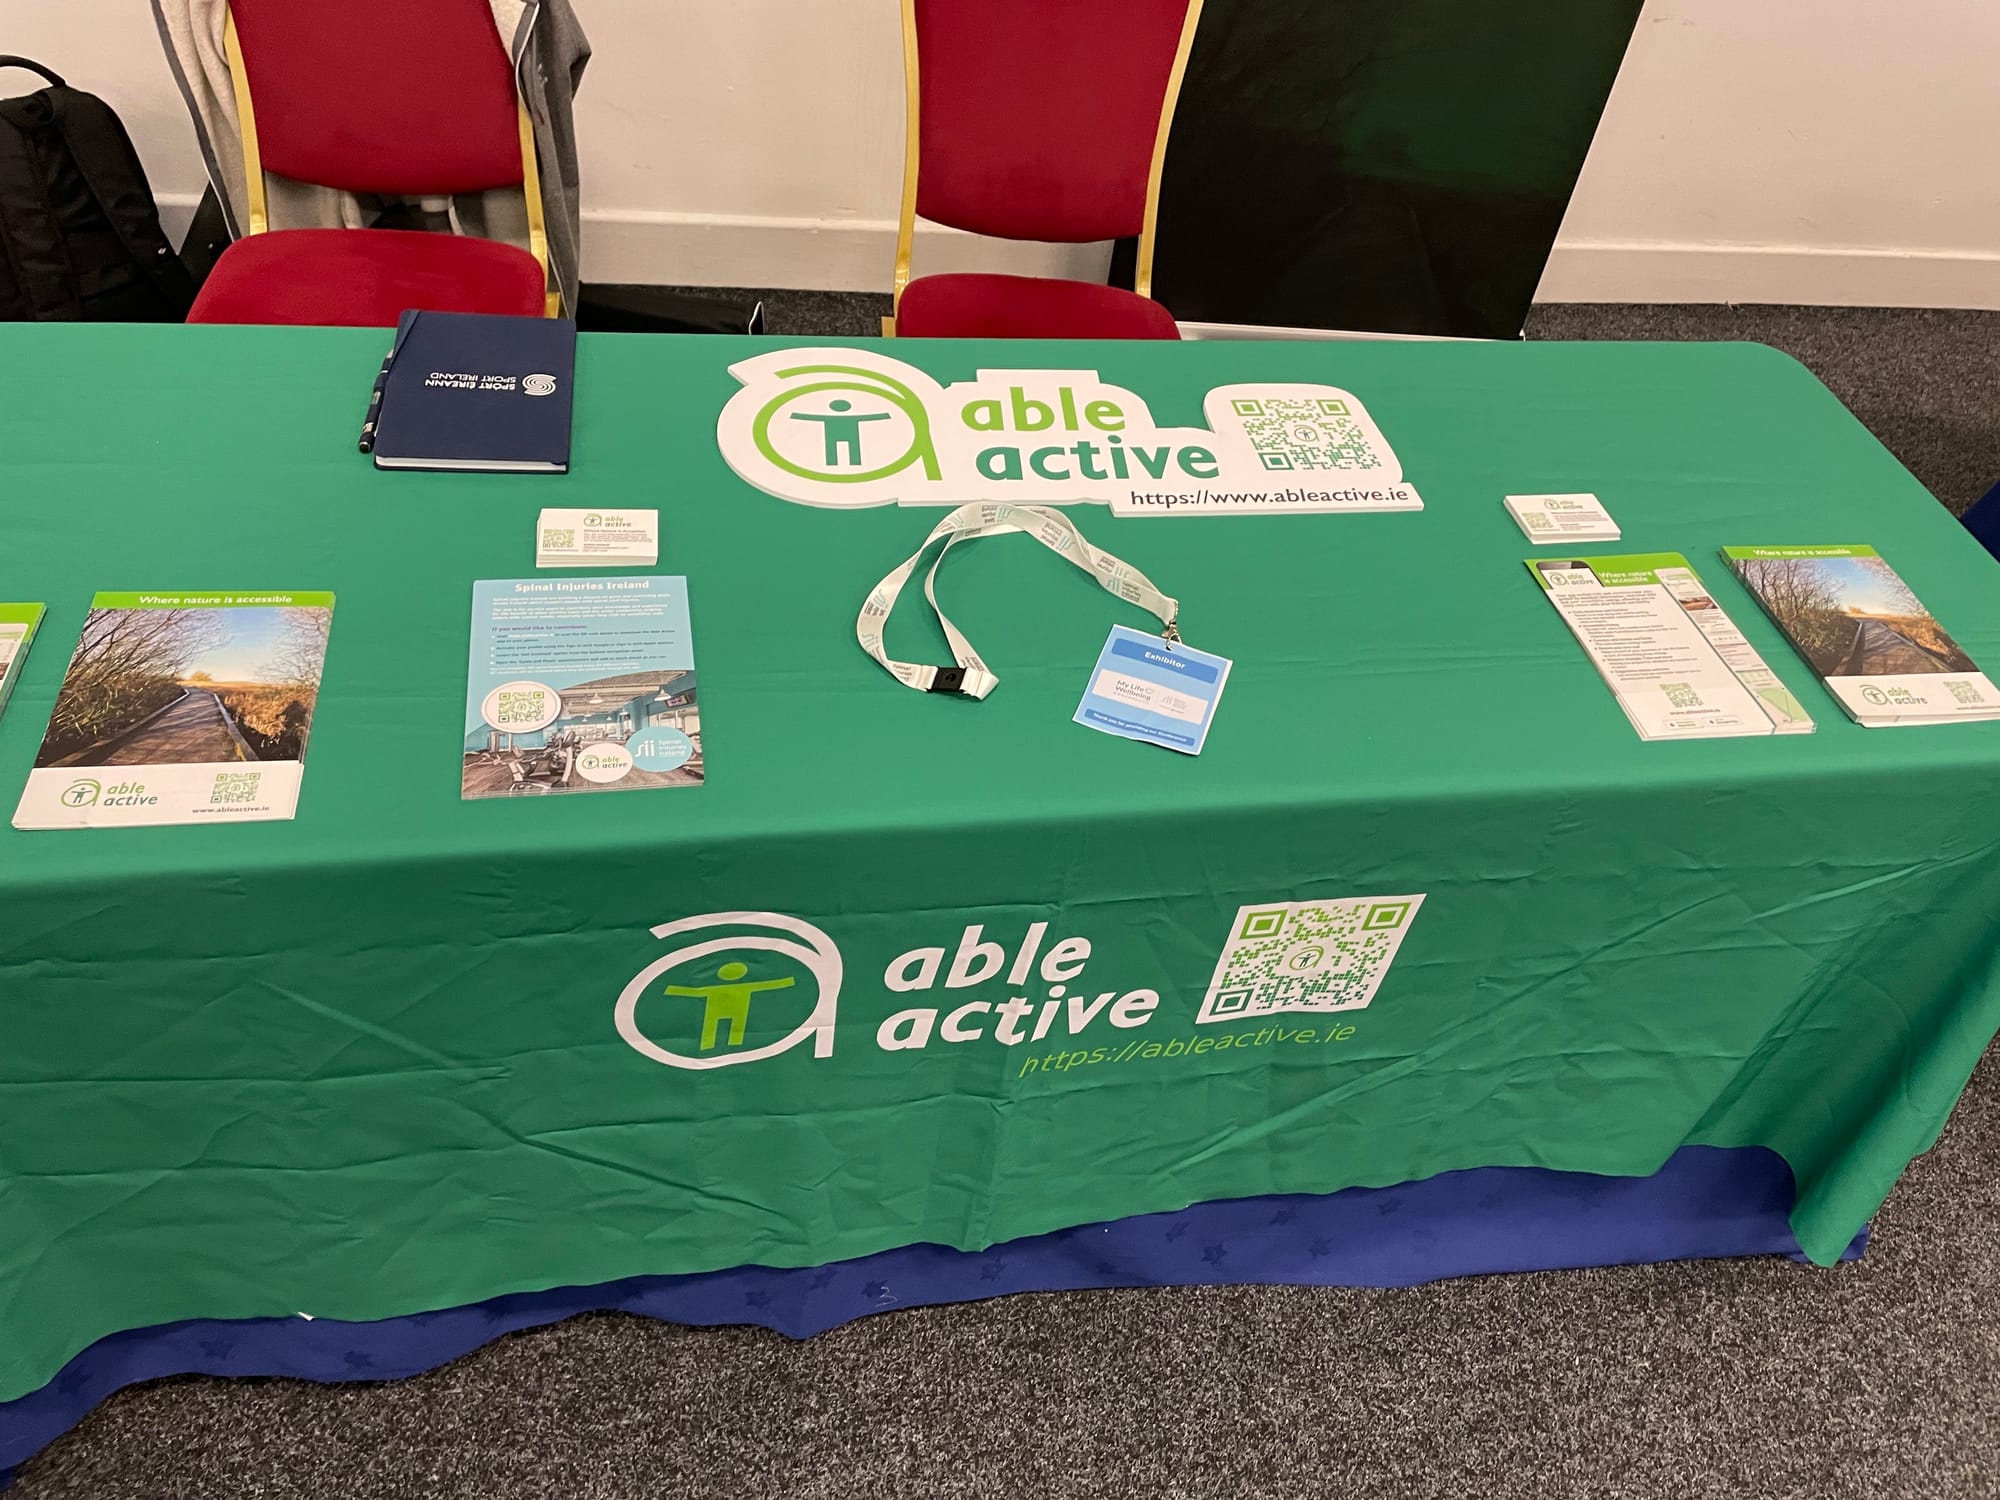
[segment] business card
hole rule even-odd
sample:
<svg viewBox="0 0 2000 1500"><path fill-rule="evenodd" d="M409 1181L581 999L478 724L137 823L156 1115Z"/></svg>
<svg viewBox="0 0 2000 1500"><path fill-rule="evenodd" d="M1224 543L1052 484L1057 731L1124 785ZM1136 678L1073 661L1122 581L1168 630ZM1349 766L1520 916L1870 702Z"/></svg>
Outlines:
<svg viewBox="0 0 2000 1500"><path fill-rule="evenodd" d="M656 565L658 560L659 525L657 509L543 509L537 522L537 568L622 566L627 564Z"/></svg>
<svg viewBox="0 0 2000 1500"><path fill-rule="evenodd" d="M1505 505L1529 540L1542 545L1621 539L1620 528L1593 493L1572 494L1510 495L1505 497Z"/></svg>

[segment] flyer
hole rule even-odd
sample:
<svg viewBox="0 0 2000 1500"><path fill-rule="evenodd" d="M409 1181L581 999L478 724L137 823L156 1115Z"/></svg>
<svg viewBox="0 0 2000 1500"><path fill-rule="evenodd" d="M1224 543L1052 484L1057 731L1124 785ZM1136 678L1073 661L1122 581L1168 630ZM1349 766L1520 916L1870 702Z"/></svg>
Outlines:
<svg viewBox="0 0 2000 1500"><path fill-rule="evenodd" d="M5 706L45 612L45 606L38 603L0 603L0 711L4 711Z"/></svg>
<svg viewBox="0 0 2000 1500"><path fill-rule="evenodd" d="M1778 734L1812 733L1817 727L1797 697L1789 690L1707 590L1690 566L1661 566L1655 571L1660 582L1672 594L1735 675L1757 698Z"/></svg>
<svg viewBox="0 0 2000 1500"><path fill-rule="evenodd" d="M1920 602L1909 586L1872 547L1857 545L1723 547L1724 559L1849 715L1865 728L2000 719L2000 691Z"/></svg>
<svg viewBox="0 0 2000 1500"><path fill-rule="evenodd" d="M698 786L705 776L686 583L680 576L630 576L570 580L530 579L475 582L460 791L466 800Z"/></svg>
<svg viewBox="0 0 2000 1500"><path fill-rule="evenodd" d="M13 820L18 829L42 829L280 820L294 817L327 648L334 595L326 592L267 591L199 593L101 593L95 596L55 702L48 729Z"/></svg>
<svg viewBox="0 0 2000 1500"><path fill-rule="evenodd" d="M1776 725L1759 698L1738 677L1693 616L1659 574L1691 569L1678 553L1604 557L1529 559L1526 563L1615 694L1618 703L1643 739L1656 740L1772 734Z"/></svg>

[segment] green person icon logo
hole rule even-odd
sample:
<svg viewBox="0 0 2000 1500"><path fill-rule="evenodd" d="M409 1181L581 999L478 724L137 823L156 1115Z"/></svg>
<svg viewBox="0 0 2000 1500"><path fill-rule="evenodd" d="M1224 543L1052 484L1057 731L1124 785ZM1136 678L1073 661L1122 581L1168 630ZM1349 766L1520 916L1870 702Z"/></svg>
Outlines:
<svg viewBox="0 0 2000 1500"><path fill-rule="evenodd" d="M703 1051L714 1050L720 1025L726 1021L729 1028L728 1042L731 1047L743 1045L751 998L757 992L791 987L796 982L792 977L747 983L741 982L748 973L747 965L732 961L721 965L717 972L722 984L694 987L671 985L665 987L664 993L671 996L700 997L706 1001L700 1046Z"/></svg>
<svg viewBox="0 0 2000 1500"><path fill-rule="evenodd" d="M909 386L887 374L859 366L832 364L807 364L776 370L773 377L786 384L759 407L750 423L750 439L763 459L784 473L798 478L837 485L860 484L885 479L915 466L926 480L936 481L941 475L923 399ZM817 425L822 441L815 456L794 445L790 457L773 438L774 418L780 429L804 436L806 429L791 428L791 421ZM864 424L882 421L893 425L866 433L874 458L864 458ZM900 440L902 448L892 456L886 449ZM878 409L856 408L856 397Z"/></svg>
<svg viewBox="0 0 2000 1500"><path fill-rule="evenodd" d="M843 965L838 947L826 933L808 921L779 912L740 910L684 916L650 928L651 936L675 944L636 972L620 991L613 1015L618 1035L645 1059L672 1068L702 1071L756 1062L808 1044L814 1059L832 1056ZM707 1003L700 1048L682 1052L651 1037L641 1023L641 1011L688 1013L678 1000L662 1002L661 995L700 997ZM756 992L786 990L799 1002L810 1002L810 1008L787 1033L742 1046L750 1003ZM736 956L747 953L775 953L800 971L800 978L745 983L750 968ZM691 971L694 977L715 973L719 982L665 986L664 981L706 958L720 965L712 971L705 965ZM720 1047L718 1033L729 1022L728 1047Z"/></svg>
<svg viewBox="0 0 2000 1500"><path fill-rule="evenodd" d="M860 467L862 462L861 443L862 435L861 424L870 421L888 421L890 413L852 413L852 402L844 398L831 400L829 412L796 412L788 414L792 420L822 423L825 448L824 461L829 468L844 466Z"/></svg>

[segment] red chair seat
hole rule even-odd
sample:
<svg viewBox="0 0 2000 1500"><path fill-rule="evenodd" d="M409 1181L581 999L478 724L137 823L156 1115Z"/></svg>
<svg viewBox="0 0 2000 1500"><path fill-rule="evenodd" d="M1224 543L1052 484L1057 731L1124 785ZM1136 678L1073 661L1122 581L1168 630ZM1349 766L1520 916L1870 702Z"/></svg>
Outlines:
<svg viewBox="0 0 2000 1500"><path fill-rule="evenodd" d="M985 274L942 274L915 279L906 286L896 310L895 331L898 337L1113 339L1177 339L1181 336L1172 315L1159 303L1126 290L1093 283L1057 279Z"/></svg>
<svg viewBox="0 0 2000 1500"><path fill-rule="evenodd" d="M497 241L412 230L296 229L253 234L229 246L214 265L189 314L189 323L372 326L394 327L404 309L542 316L545 311L545 276L529 252Z"/></svg>

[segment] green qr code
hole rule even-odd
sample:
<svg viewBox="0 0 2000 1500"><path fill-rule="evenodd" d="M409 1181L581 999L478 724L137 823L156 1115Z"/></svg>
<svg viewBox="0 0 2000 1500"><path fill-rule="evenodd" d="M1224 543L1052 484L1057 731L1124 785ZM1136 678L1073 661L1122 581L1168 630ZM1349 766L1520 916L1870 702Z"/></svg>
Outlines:
<svg viewBox="0 0 2000 1500"><path fill-rule="evenodd" d="M1668 699L1671 709L1684 710L1698 708L1703 705L1703 700L1697 690L1687 683L1662 683L1661 687Z"/></svg>
<svg viewBox="0 0 2000 1500"><path fill-rule="evenodd" d="M497 713L497 725L503 727L510 724L539 723L544 715L544 695L541 691L515 692L504 691L498 694Z"/></svg>
<svg viewBox="0 0 2000 1500"><path fill-rule="evenodd" d="M247 804L256 802L262 772L245 773L219 773L216 777L211 796L211 804Z"/></svg>
<svg viewBox="0 0 2000 1500"><path fill-rule="evenodd" d="M1422 894L1252 905L1240 907L1197 1017L1198 1023L1243 1019L1288 1012L1333 1012L1365 1008L1378 991L1424 899Z"/></svg>
<svg viewBox="0 0 2000 1500"><path fill-rule="evenodd" d="M1266 470L1366 470L1384 467L1384 461L1344 401L1333 398L1264 398L1232 400L1231 407Z"/></svg>
<svg viewBox="0 0 2000 1500"><path fill-rule="evenodd" d="M558 529L554 528L544 528L541 532L541 548L548 551L569 549L575 546L575 528Z"/></svg>

